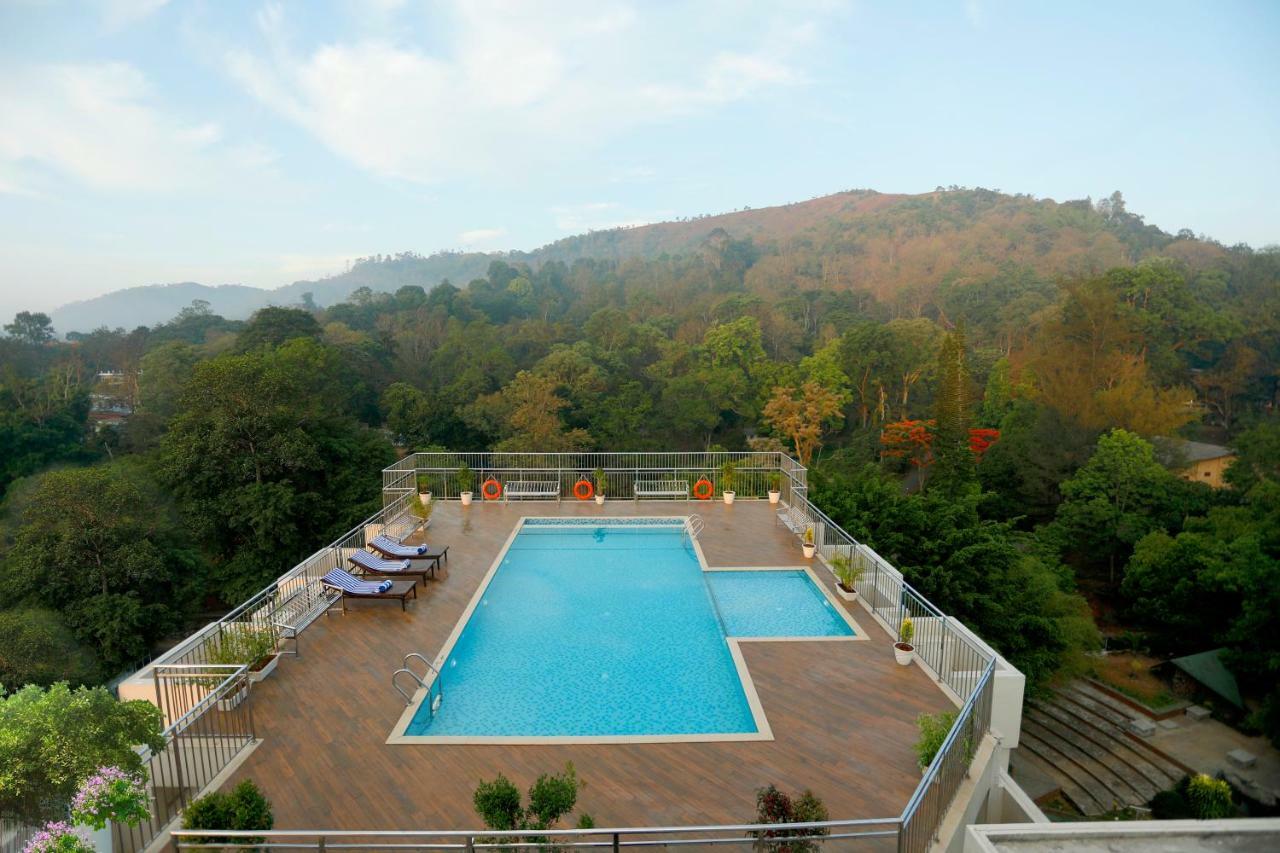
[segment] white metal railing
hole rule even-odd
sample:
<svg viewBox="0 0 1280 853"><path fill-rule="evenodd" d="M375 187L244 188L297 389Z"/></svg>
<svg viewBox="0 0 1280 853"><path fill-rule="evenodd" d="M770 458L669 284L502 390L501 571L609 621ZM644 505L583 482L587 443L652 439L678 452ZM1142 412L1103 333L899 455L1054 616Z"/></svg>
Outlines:
<svg viewBox="0 0 1280 853"><path fill-rule="evenodd" d="M773 829L826 831L811 838L815 845L845 850L849 842L896 838L898 851L925 851L967 771L976 746L989 729L996 652L934 606L904 580L899 572L872 549L858 542L808 500L807 469L784 453L668 452L651 453L414 453L383 470L383 510L294 567L249 601L156 660L161 665L204 663L200 656L229 622L260 622L294 585L316 580L383 529L402 536L418 523L407 511L420 489L446 501L458 495L457 471L464 465L474 471L476 491L484 480L557 479L565 488L603 468L613 495L630 495L636 479L709 479L717 489L725 462L734 464L734 489L740 498L763 497L773 486L779 488L788 513L813 531L819 554L826 560L843 553L865 568L857 589L877 619L895 636L903 618L910 615L915 627L914 646L921 662L964 706L937 756L899 817L777 825ZM329 831L289 830L222 832L214 844L206 831L175 831L172 836L179 849L214 847L291 847L322 850L331 845L367 848L463 849L528 847L528 839L556 840L557 846L605 848L675 844L683 847L716 846L722 849L749 849L763 827L755 825L648 827L508 833L489 831ZM203 711L190 718L192 723L208 719ZM199 703L207 711L208 696Z"/></svg>

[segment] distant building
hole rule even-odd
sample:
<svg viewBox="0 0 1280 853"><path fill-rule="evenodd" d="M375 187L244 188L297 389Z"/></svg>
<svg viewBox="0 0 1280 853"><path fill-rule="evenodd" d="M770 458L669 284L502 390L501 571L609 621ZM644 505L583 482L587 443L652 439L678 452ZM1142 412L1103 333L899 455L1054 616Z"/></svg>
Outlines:
<svg viewBox="0 0 1280 853"><path fill-rule="evenodd" d="M1226 485L1223 476L1227 468L1236 457L1236 453L1229 447L1193 441L1180 441L1175 443L1174 448L1180 460L1184 463L1177 471L1178 475L1189 481L1203 482L1214 488L1222 488Z"/></svg>

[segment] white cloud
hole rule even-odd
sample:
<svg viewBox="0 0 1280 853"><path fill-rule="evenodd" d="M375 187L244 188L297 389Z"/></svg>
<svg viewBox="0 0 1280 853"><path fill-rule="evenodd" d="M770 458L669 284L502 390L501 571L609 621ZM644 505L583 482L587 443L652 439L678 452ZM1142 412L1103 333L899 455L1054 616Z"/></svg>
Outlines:
<svg viewBox="0 0 1280 853"><path fill-rule="evenodd" d="M797 49L816 30L802 23L776 28L766 15L743 14L728 22L723 14L683 15L647 12L643 18L624 2L572 0L553 4L515 4L488 0L445 0L430 7L431 12L399 10L394 35L357 35L303 48L282 6L271 4L257 12L259 45L234 47L224 53L227 72L253 97L309 132L338 155L377 175L431 183L461 175L514 174L594 148L626 130L802 83L806 76L795 66ZM706 43L732 40L735 48L707 52Z"/></svg>
<svg viewBox="0 0 1280 853"><path fill-rule="evenodd" d="M8 183L28 192L37 192L47 170L71 177L99 190L172 190L211 184L224 177L226 163L219 148L223 130L215 122L186 123L155 107L152 89L144 75L128 63L113 62L93 64L60 64L8 69L0 77L0 146L0 174L9 174Z"/></svg>
<svg viewBox="0 0 1280 853"><path fill-rule="evenodd" d="M485 228L468 230L461 233L458 238L463 245L471 246L479 244L490 243L506 234L506 230L501 228Z"/></svg>
<svg viewBox="0 0 1280 853"><path fill-rule="evenodd" d="M98 0L103 25L109 31L119 30L137 21L148 17L168 4L169 0Z"/></svg>

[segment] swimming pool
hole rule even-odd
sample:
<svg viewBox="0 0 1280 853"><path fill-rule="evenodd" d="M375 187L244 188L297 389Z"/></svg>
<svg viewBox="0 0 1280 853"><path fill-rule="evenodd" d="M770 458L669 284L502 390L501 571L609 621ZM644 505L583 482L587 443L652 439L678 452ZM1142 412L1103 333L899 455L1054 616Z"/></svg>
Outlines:
<svg viewBox="0 0 1280 853"><path fill-rule="evenodd" d="M525 518L463 617L442 660L443 699L435 714L425 702L403 720L393 741L500 742L555 739L576 740L761 739L772 737L729 627L740 624L754 632L793 628L813 631L815 636L851 636L848 623L816 620L811 611L823 597L804 572L778 572L787 578L767 578L774 572L706 572L681 519L627 519L627 523ZM809 617L786 624L774 618L751 625L752 581L747 575L760 576L755 582L788 587L790 600L804 603ZM716 595L727 595L721 608Z"/></svg>

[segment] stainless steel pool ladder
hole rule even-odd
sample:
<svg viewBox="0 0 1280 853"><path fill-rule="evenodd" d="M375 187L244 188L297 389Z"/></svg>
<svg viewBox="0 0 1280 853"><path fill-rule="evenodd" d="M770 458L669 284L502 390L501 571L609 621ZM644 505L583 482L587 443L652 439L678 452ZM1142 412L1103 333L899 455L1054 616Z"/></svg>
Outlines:
<svg viewBox="0 0 1280 853"><path fill-rule="evenodd" d="M698 514L692 514L687 517L686 526L691 538L694 539L698 538L703 529L704 525L703 519Z"/></svg>
<svg viewBox="0 0 1280 853"><path fill-rule="evenodd" d="M436 714L443 700L443 673L418 652L412 652L404 656L402 667L394 672L391 679L393 687L399 692L407 705L412 703L414 693L408 693L399 685L398 676L407 675L416 683L417 687L428 691L427 698L432 716ZM420 676L409 667L410 660L415 658L423 664L428 671ZM426 680L432 672L435 676L429 685ZM436 695L432 700L432 690L434 686Z"/></svg>

